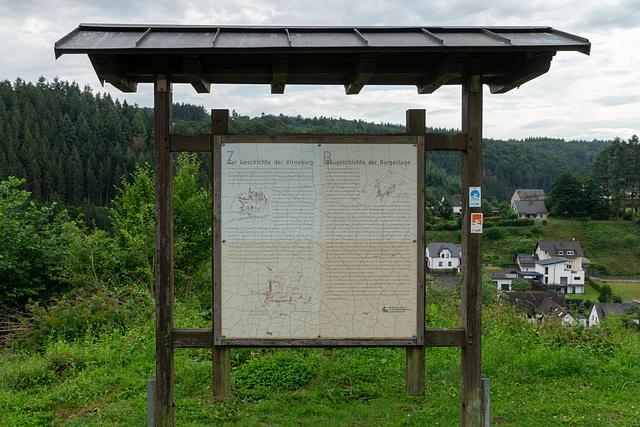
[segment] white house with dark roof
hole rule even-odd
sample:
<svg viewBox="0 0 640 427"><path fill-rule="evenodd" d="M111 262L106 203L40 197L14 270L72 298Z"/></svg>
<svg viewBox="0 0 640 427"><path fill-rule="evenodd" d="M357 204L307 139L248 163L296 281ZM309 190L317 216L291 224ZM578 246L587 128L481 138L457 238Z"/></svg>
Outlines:
<svg viewBox="0 0 640 427"><path fill-rule="evenodd" d="M518 218L531 219L537 222L540 222L547 219L548 212L543 200L529 200L527 201L516 201L512 202L512 208L516 214Z"/></svg>
<svg viewBox="0 0 640 427"><path fill-rule="evenodd" d="M534 262L534 269L536 273L540 274L539 279L542 284L548 289L568 294L584 294L585 285L584 278L584 270L578 270L567 268L565 259L556 257L538 260Z"/></svg>
<svg viewBox="0 0 640 427"><path fill-rule="evenodd" d="M589 314L588 321L589 326L594 326L601 322L605 317L609 316L618 315L622 315L626 314L626 310L632 307L634 303L594 303Z"/></svg>
<svg viewBox="0 0 640 427"><path fill-rule="evenodd" d="M566 262L567 269L579 271L579 270L583 270L583 263L586 259L578 241L572 240L574 241L538 241L533 253L540 260L552 258L563 258Z"/></svg>
<svg viewBox="0 0 640 427"><path fill-rule="evenodd" d="M461 245L450 243L431 243L426 246L425 254L428 268L430 271L437 270L453 270L460 271L461 265Z"/></svg>

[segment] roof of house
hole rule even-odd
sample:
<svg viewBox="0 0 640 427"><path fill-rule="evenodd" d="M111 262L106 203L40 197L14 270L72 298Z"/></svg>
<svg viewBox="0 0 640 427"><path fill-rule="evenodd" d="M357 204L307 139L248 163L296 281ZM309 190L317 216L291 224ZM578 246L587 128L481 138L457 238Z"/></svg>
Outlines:
<svg viewBox="0 0 640 427"><path fill-rule="evenodd" d="M492 278L493 279L508 279L512 280L516 278L516 272L509 268L502 268L498 271L488 271L487 273L488 277Z"/></svg>
<svg viewBox="0 0 640 427"><path fill-rule="evenodd" d="M565 258L576 258L584 256L579 242L574 240L575 241L538 241L535 251L539 248L548 253L549 256L554 257L560 255ZM567 251L573 251L573 255L567 255ZM562 250L562 254L558 253Z"/></svg>
<svg viewBox="0 0 640 427"><path fill-rule="evenodd" d="M516 262L520 264L521 266L526 267L532 267L534 266L534 262L538 259L537 255L533 254L518 253L515 257Z"/></svg>
<svg viewBox="0 0 640 427"><path fill-rule="evenodd" d="M461 245L457 244L449 243L429 243L426 248L426 254L432 258L439 257L443 250L448 249L451 253L451 258L459 258L461 251Z"/></svg>
<svg viewBox="0 0 640 427"><path fill-rule="evenodd" d="M536 314L536 311L546 299L550 299L554 303L563 308L567 308L565 297L556 293L529 291L524 292L504 292L510 304L514 305L520 309L525 311L530 315Z"/></svg>
<svg viewBox="0 0 640 427"><path fill-rule="evenodd" d="M546 196L544 190L540 189L516 189L514 193L514 198L517 194L519 201L538 200L543 200Z"/></svg>
<svg viewBox="0 0 640 427"><path fill-rule="evenodd" d="M591 45L586 39L547 27L343 27L175 25L117 24L82 24L54 44L56 59L64 54L87 54L99 78L126 92L136 92L138 83L153 83L157 74L170 74L173 83L190 83L199 92L210 92L210 84L272 84L272 93L283 93L286 84L344 84L347 93L356 94L366 85L416 85L420 93L431 93L444 85L460 84L471 62L478 61L483 71L483 82L489 85L492 93L505 93L547 72L557 51L576 51L589 54Z"/></svg>
<svg viewBox="0 0 640 427"><path fill-rule="evenodd" d="M544 274L533 271L517 271L516 274L521 277L523 278L530 277L536 279L543 277L543 275Z"/></svg>
<svg viewBox="0 0 640 427"><path fill-rule="evenodd" d="M594 303L592 310L596 310L599 319L601 320L605 317L609 315L622 315L626 314L626 309L633 306L633 303Z"/></svg>
<svg viewBox="0 0 640 427"><path fill-rule="evenodd" d="M517 214L547 214L548 212L546 206L542 200L528 200L524 201L514 201L514 209Z"/></svg>
<svg viewBox="0 0 640 427"><path fill-rule="evenodd" d="M545 259L541 260L537 260L533 262L536 264L543 265L547 265L558 264L567 262L566 259L554 257L552 258Z"/></svg>
<svg viewBox="0 0 640 427"><path fill-rule="evenodd" d="M462 199L460 195L447 195L442 197L444 198L442 199L446 199L450 201L453 207L461 207L462 205Z"/></svg>
<svg viewBox="0 0 640 427"><path fill-rule="evenodd" d="M557 302L553 301L551 298L547 297L542 302L535 310L534 308L535 313L540 314L547 316L556 317L562 319L568 314L570 314L569 310L565 307L560 306Z"/></svg>

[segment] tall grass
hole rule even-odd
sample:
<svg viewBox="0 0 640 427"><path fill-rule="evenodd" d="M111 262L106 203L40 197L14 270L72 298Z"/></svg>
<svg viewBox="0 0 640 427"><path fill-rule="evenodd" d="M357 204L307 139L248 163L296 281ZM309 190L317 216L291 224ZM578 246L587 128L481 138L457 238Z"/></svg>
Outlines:
<svg viewBox="0 0 640 427"><path fill-rule="evenodd" d="M344 348L340 349L232 349L232 397L222 400L211 397L211 352L199 349L177 349L175 360L176 426L240 425L276 425L280 426L321 425L378 426L383 425L460 426L460 350L455 348L428 349L426 360L426 396L407 397L404 388L404 348ZM504 426L546 426L567 425L640 426L640 371L640 333L626 328L617 319L608 319L598 328L563 327L553 322L532 323L510 306L496 304L483 308L483 371L491 380L492 424ZM0 426L138 426L146 423L146 381L154 372L154 329L150 320L124 330L102 331L70 340L56 339L37 349L4 348L0 358ZM429 327L460 325L459 297L452 292L429 290L427 320ZM198 309L180 305L176 314L181 324L199 327L206 323Z"/></svg>

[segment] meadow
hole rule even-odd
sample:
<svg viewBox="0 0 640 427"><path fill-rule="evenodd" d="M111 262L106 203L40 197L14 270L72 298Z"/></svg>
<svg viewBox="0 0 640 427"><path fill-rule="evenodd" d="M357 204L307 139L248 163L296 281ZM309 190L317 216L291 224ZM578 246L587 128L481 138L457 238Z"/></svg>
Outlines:
<svg viewBox="0 0 640 427"><path fill-rule="evenodd" d="M303 425L372 426L460 426L460 350L452 348L427 349L426 362L426 396L407 397L404 388L404 348L345 348L337 349L232 349L232 397L214 400L211 391L211 352L203 349L175 349L176 426L255 425L297 426ZM511 307L497 303L483 307L483 372L491 381L491 425L510 426L640 426L640 369L640 333L619 319L607 319L597 328L563 327L553 322L530 323ZM155 371L153 316L142 316L123 328L84 333L73 339L51 338L36 347L7 342L0 356L0 426L140 426L146 423L146 382ZM460 324L460 300L456 292L433 289L428 291L427 327L452 327ZM186 327L207 327L207 322L198 310L185 304L177 304L177 322Z"/></svg>

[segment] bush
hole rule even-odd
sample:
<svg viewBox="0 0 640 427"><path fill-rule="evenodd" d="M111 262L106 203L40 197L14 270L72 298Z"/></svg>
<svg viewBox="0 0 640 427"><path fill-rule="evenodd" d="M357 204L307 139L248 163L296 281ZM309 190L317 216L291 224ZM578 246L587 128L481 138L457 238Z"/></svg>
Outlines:
<svg viewBox="0 0 640 427"><path fill-rule="evenodd" d="M489 240L499 240L503 238L505 234L504 230L501 229L496 227L492 227L494 228L490 228L483 233L483 237Z"/></svg>
<svg viewBox="0 0 640 427"><path fill-rule="evenodd" d="M34 203L28 201L30 193L17 188L25 182L12 176L6 181L0 181L0 309L23 307L30 298L48 299L64 288L65 281L63 269L65 250L71 239L65 228L66 217L64 211L57 214L54 212L55 204L38 208Z"/></svg>
<svg viewBox="0 0 640 427"><path fill-rule="evenodd" d="M14 341L20 346L27 348L35 348L58 339L73 340L81 337L90 332L97 333L108 330L124 330L127 326L144 319L149 319L153 312L150 302L143 298L144 293L138 294L129 293L109 294L102 290L90 294L80 288L73 298L54 299L55 304L45 308L40 303L31 301L26 305L27 315L18 317L14 329Z"/></svg>

